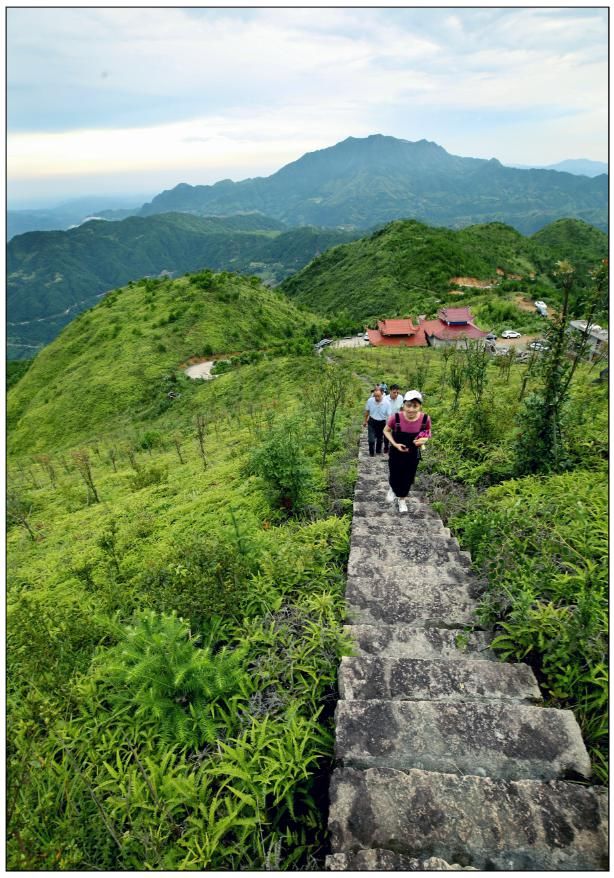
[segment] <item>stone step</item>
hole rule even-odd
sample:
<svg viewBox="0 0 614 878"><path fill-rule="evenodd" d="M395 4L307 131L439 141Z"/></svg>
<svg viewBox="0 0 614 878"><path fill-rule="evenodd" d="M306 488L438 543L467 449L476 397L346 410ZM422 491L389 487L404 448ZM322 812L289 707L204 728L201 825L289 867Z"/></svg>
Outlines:
<svg viewBox="0 0 614 878"><path fill-rule="evenodd" d="M444 529L440 520L427 518L423 516L415 517L410 514L402 514L395 510L383 510L378 514L368 517L355 516L352 521L352 537L358 536L369 537L375 542L386 541L393 539L403 539L410 540L423 537L428 534L451 539Z"/></svg>
<svg viewBox="0 0 614 878"><path fill-rule="evenodd" d="M374 500L355 500L353 504L352 514L354 519L359 518L373 519L385 514L392 515L396 518L403 517L420 519L429 523L432 521L441 522L441 519L428 507L420 504L410 496L407 498L408 512L401 515L398 511L397 503L389 503L385 501L385 493L389 489L385 488L382 493L381 502Z"/></svg>
<svg viewBox="0 0 614 878"><path fill-rule="evenodd" d="M365 849L388 849L396 855L423 860L434 857L480 870L518 871L590 871L608 869L608 796L605 790L562 781L541 782L529 780L510 781L416 770L405 772L391 770L339 768L333 773L330 790L329 826L333 856L344 854L351 860ZM395 861L384 854L379 855L382 864ZM374 856L365 851L365 858Z"/></svg>
<svg viewBox="0 0 614 878"><path fill-rule="evenodd" d="M346 603L348 611L348 622L355 624L391 624L406 623L415 627L459 627L474 625L477 601L472 591L473 582L464 569L450 566L444 569L432 568L415 568L415 574L409 577L406 570L396 576L390 577L383 571L381 576L366 577L349 575L346 587Z"/></svg>
<svg viewBox="0 0 614 878"><path fill-rule="evenodd" d="M348 561L348 574L362 575L367 577L378 576L383 569L389 574L404 578L415 575L411 568L437 567L442 571L450 564L469 570L471 563L471 559L468 553L462 552L447 539L429 534L421 539L390 539L384 544L365 538L366 545L359 545L357 539L352 539L350 555Z"/></svg>
<svg viewBox="0 0 614 878"><path fill-rule="evenodd" d="M496 661L496 656L489 646L493 636L490 632L436 627L412 627L405 625L384 625L360 624L344 626L344 631L355 645L355 654L360 655L371 655L386 658L415 658L470 659L474 661Z"/></svg>
<svg viewBox="0 0 614 878"><path fill-rule="evenodd" d="M336 712L336 757L346 765L357 767L384 767L405 770L417 768L427 771L480 775L511 780L528 779L548 780L553 779L588 778L590 774L590 761L577 723L571 711L529 706L522 704L368 700L370 701L338 701Z"/></svg>
<svg viewBox="0 0 614 878"><path fill-rule="evenodd" d="M352 522L352 539L358 537L363 541L368 538L374 543L374 536L379 535L393 529L395 539L415 539L426 533L447 538L460 550L460 546L448 528L444 527L441 520L408 514L400 514L395 508L386 506L381 508L370 516L354 516Z"/></svg>
<svg viewBox="0 0 614 878"><path fill-rule="evenodd" d="M461 658L452 661L443 659L389 659L378 657L343 657L339 671L339 693L341 699L362 701L374 699L485 702L493 701L541 703L542 699L538 685L532 670L526 664L508 664L493 662L479 662Z"/></svg>
<svg viewBox="0 0 614 878"><path fill-rule="evenodd" d="M326 871L458 871L462 870L475 871L472 867L464 867L457 864L450 864L438 857L432 857L425 859L412 858L405 855L382 849L371 849L353 852L332 854L326 857Z"/></svg>

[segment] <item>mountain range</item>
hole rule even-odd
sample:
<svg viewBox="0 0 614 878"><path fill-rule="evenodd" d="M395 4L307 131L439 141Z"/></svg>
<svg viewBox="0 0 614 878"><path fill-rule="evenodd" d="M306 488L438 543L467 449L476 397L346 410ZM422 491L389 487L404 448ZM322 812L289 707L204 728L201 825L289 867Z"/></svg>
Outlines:
<svg viewBox="0 0 614 878"><path fill-rule="evenodd" d="M603 230L607 227L608 178L605 174L592 178L540 169L525 170L503 166L497 159L486 160L452 155L436 143L425 140L412 142L378 134L363 138L350 137L334 146L306 154L268 177L248 179L240 182L225 180L206 186L191 186L183 183L158 195L139 212L145 216L172 210L204 215L233 213L256 210L290 225L314 224L320 226L367 228L400 218L413 218L430 224L459 228L478 223L498 221L512 226L524 234L531 234L556 219L570 217L582 219Z"/></svg>
<svg viewBox="0 0 614 878"><path fill-rule="evenodd" d="M334 146L307 154L269 177L240 181L223 180L212 186L193 186L183 183L156 196L150 203L143 205L144 198L134 195L123 197L89 196L40 210L12 210L7 212L7 238L29 231L66 229L93 217L119 221L129 216L174 211L213 215L257 210L284 221L288 225L353 225L365 228L397 218L411 217L453 228L485 221L503 221L528 234L560 216L577 216L603 229L607 221L603 194L604 182L585 190L585 183L548 176L509 173L518 169L562 172L591 178L608 173L608 164L584 159L566 160L549 166L501 165L495 160L470 159L451 155L439 145L425 140L413 142L380 135L364 138L350 138Z"/></svg>
<svg viewBox="0 0 614 878"><path fill-rule="evenodd" d="M171 213L147 217L131 217L118 222L93 220L68 231L34 232L14 237L7 245L8 276L7 280L8 352L11 359L31 357L36 350L53 339L77 314L93 305L107 291L144 276L175 275L205 267L258 276L269 284L276 284L333 245L349 241L359 236L359 232L307 227L288 230L281 222L259 214L238 215L223 218L190 216L184 213Z"/></svg>
<svg viewBox="0 0 614 878"><path fill-rule="evenodd" d="M608 174L609 167L607 163L595 161L587 159L568 159L557 163L548 165L529 165L513 164L508 166L527 169L531 168L557 171L591 177L597 176L603 174Z"/></svg>

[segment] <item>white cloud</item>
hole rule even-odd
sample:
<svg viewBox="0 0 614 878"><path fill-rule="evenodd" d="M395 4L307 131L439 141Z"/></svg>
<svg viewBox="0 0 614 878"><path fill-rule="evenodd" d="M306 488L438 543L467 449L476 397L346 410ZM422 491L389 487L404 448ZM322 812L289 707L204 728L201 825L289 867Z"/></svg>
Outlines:
<svg viewBox="0 0 614 878"><path fill-rule="evenodd" d="M229 176L253 163L254 173L267 173L311 149L325 147L349 135L362 136L379 131L401 137L437 139L452 152L458 142L468 144L461 154L482 154L487 142L492 156L509 149L509 116L527 141L557 152L538 159L544 163L560 159L561 131L574 129L573 140L588 158L605 159L607 147L607 10L572 8L448 9L304 8L265 9L97 8L12 8L8 10L8 164L10 176L37 176L183 167ZM463 114L480 121L479 134L468 130Z"/></svg>

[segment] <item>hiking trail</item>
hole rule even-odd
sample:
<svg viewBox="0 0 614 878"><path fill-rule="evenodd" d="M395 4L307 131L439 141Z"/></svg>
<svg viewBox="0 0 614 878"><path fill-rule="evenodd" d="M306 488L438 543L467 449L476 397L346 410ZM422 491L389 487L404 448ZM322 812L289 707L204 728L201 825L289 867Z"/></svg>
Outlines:
<svg viewBox="0 0 614 878"><path fill-rule="evenodd" d="M572 711L542 707L542 696L532 670L525 664L500 663L488 646L493 635L480 629L474 614L479 600L478 581L470 569L470 559L419 493L412 490L408 499L409 514L401 515L385 502L388 469L386 457L369 458L365 432L360 441L346 596L350 635L355 644L355 656L342 658L339 673L339 700L336 711L336 761L330 785L329 826L332 852L327 858L328 870L591 870L608 868L608 801L606 789L589 785L590 760Z"/></svg>

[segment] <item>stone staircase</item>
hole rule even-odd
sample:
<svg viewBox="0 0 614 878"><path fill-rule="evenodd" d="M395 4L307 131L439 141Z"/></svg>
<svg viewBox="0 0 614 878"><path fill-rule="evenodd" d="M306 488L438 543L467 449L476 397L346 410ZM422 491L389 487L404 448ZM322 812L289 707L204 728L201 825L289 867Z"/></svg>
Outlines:
<svg viewBox="0 0 614 878"><path fill-rule="evenodd" d="M341 660L336 718L336 756L338 765L331 778L329 824L332 852L326 860L329 871L439 871L453 869L504 870L592 870L608 868L606 790L587 785L591 764L572 711L544 708L534 674L527 665L498 663L489 647L490 635L478 627L475 617L481 587L470 570L470 559L418 493L408 498L409 514L403 515L385 501L388 474L386 457L369 458L365 435L360 447L346 597L355 655Z"/></svg>

